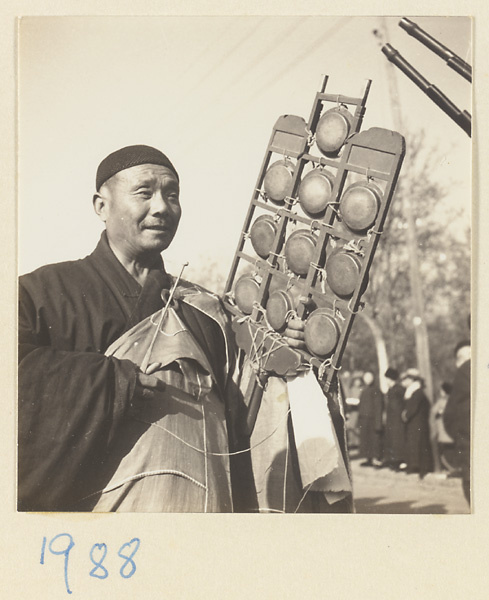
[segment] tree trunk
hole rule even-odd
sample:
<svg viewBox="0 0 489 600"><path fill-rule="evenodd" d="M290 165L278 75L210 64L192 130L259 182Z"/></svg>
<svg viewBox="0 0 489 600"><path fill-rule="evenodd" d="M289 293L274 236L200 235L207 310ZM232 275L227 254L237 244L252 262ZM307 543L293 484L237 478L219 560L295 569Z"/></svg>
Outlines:
<svg viewBox="0 0 489 600"><path fill-rule="evenodd" d="M370 329L373 337L376 349L379 371L379 384L381 391L385 394L388 390L384 374L388 367L388 361L386 345L382 331L380 327L372 317L363 312L359 312L358 316L364 320Z"/></svg>

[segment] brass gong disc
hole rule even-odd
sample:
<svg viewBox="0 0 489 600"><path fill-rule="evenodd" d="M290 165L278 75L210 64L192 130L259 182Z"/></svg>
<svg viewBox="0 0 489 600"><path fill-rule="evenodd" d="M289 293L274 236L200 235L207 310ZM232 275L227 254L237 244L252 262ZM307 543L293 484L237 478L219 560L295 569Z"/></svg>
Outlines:
<svg viewBox="0 0 489 600"><path fill-rule="evenodd" d="M272 217L268 215L262 215L255 220L250 230L250 237L251 243L255 251L260 257L265 259L268 258L270 252L273 246L277 229L276 224Z"/></svg>
<svg viewBox="0 0 489 600"><path fill-rule="evenodd" d="M348 110L342 107L336 107L325 112L321 117L318 122L315 134L316 143L321 152L326 155L335 155L341 149L349 135L352 127L352 115Z"/></svg>
<svg viewBox="0 0 489 600"><path fill-rule="evenodd" d="M266 314L269 324L277 331L282 331L286 327L288 313L293 309L294 305L292 297L285 290L277 290L270 294L266 307Z"/></svg>
<svg viewBox="0 0 489 600"><path fill-rule="evenodd" d="M380 205L382 193L378 186L371 182L356 182L349 186L343 194L340 200L340 213L345 224L353 231L363 231L371 227L374 223L377 216Z"/></svg>
<svg viewBox="0 0 489 600"><path fill-rule="evenodd" d="M319 308L312 312L309 316L305 324L304 333L306 346L311 353L321 358L325 358L333 352L337 344L339 337L339 328L335 319L331 315L331 310Z"/></svg>
<svg viewBox="0 0 489 600"><path fill-rule="evenodd" d="M234 295L235 301L238 307L243 313L248 315L252 313L254 303L257 299L260 285L256 279L249 275L241 276L236 283L234 289Z"/></svg>
<svg viewBox="0 0 489 600"><path fill-rule="evenodd" d="M263 185L267 198L273 202L281 204L286 197L290 195L292 188L294 165L291 160L285 159L273 163L268 169L265 175Z"/></svg>
<svg viewBox="0 0 489 600"><path fill-rule="evenodd" d="M305 212L310 215L317 216L323 214L327 205L331 200L334 179L333 175L324 169L318 168L311 171L303 178L300 184L298 192L299 203Z"/></svg>
<svg viewBox="0 0 489 600"><path fill-rule="evenodd" d="M310 264L313 259L316 245L317 237L308 230L304 229L300 229L293 232L288 239L285 245L284 252L289 269L298 275L306 275L309 269Z"/></svg>
<svg viewBox="0 0 489 600"><path fill-rule="evenodd" d="M340 251L331 255L326 262L326 266L327 282L332 291L339 296L346 297L352 295L357 285L361 266L359 259L354 255L345 251Z"/></svg>

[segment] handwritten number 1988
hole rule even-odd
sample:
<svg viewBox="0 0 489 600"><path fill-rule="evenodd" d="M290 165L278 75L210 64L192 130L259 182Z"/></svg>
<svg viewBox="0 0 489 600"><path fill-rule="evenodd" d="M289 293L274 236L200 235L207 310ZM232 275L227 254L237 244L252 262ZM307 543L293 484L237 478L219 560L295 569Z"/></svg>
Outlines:
<svg viewBox="0 0 489 600"><path fill-rule="evenodd" d="M40 564L44 564L45 560L46 548L54 555L64 555L64 578L66 590L68 594L72 593L68 580L68 572L69 554L75 544L72 536L67 533L61 533L52 538L47 545L47 538L43 537L41 552ZM120 572L121 577L127 579L133 576L136 570L136 565L133 559L140 545L140 538L133 538L132 540L122 545L118 551L118 556L124 559ZM90 576L100 579L105 579L110 575L103 563L107 555L108 549L106 543L95 543L90 550L90 559L94 566L89 573Z"/></svg>

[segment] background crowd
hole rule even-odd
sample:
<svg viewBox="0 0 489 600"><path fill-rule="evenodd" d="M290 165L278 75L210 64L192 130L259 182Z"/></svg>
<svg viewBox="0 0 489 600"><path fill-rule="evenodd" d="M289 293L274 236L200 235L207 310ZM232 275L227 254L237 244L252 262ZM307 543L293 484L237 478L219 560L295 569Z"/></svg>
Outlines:
<svg viewBox="0 0 489 600"><path fill-rule="evenodd" d="M341 381L346 399L347 434L350 451L363 459L361 466L369 466L378 469L388 468L399 472L416 473L421 478L432 471L439 477L461 477L466 499L470 500L470 341L461 341L455 348L455 368L452 379L441 383L433 399L429 398L426 392L423 379L417 369L411 368L401 373L394 367L389 367L383 375L385 383L383 394L378 378L370 371L345 372L341 374Z"/></svg>

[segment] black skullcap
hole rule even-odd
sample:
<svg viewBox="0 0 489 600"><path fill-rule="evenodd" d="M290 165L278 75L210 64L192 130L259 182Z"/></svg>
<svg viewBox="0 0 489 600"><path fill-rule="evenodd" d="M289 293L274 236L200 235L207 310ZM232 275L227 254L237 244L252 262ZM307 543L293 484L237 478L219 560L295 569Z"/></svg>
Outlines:
<svg viewBox="0 0 489 600"><path fill-rule="evenodd" d="M97 170L96 179L96 190L98 191L103 184L114 175L121 171L134 166L145 164L151 164L160 165L166 167L172 171L178 179L178 174L173 165L165 154L155 148L144 145L132 145L120 149L108 155L100 164Z"/></svg>
<svg viewBox="0 0 489 600"><path fill-rule="evenodd" d="M397 381L399 378L399 372L394 368L389 367L386 371L385 373L385 377L394 381Z"/></svg>

